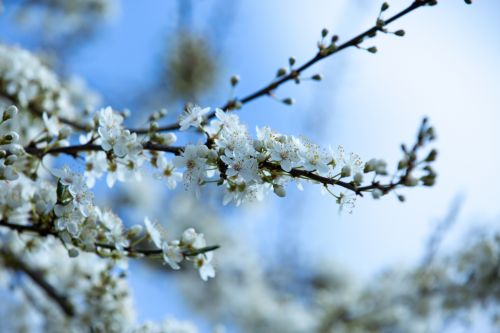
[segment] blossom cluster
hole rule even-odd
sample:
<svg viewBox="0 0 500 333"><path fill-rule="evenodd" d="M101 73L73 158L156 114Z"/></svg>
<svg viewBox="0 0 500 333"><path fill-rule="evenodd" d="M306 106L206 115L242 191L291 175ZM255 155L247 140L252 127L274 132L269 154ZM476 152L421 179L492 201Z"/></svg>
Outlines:
<svg viewBox="0 0 500 333"><path fill-rule="evenodd" d="M49 114L57 114L61 116L70 117L74 116L76 111L71 103L69 94L62 86L57 76L35 56L22 48L0 44L0 87L1 95L8 98L20 107L24 108L28 107L38 110L43 110Z"/></svg>
<svg viewBox="0 0 500 333"><path fill-rule="evenodd" d="M131 296L131 292L124 274L116 271L112 260L100 258L91 253L83 253L75 258L69 258L65 253L65 249L55 237L46 238L42 241L34 235L0 232L1 242L0 251L0 291L2 298L1 317L11 319L0 322L0 330L7 332L29 331L33 332L44 331L57 333L88 331L118 333L198 333L196 326L189 322L168 318L160 324L150 323L138 324ZM44 294L50 286L57 287L53 292L56 299L52 299ZM18 279L19 272L28 271L33 279ZM46 281L47 285L38 285L34 279ZM10 294L5 295L6 288L13 289Z"/></svg>
<svg viewBox="0 0 500 333"><path fill-rule="evenodd" d="M48 234L59 238L68 251L69 256L74 257L78 256L81 251L96 253L103 257L110 257L123 267L127 265L126 256L138 257L160 255L175 269L179 269L178 263L185 259L193 262L204 280L215 275L215 271L211 263L213 255L205 252L213 249L208 249L203 234L199 234L189 227L182 235L182 239L166 242L165 233L158 225L150 223L147 218L145 222L147 233L143 233L142 225L134 225L127 230L119 217L110 210L102 209L94 204L92 195L87 186L83 176L72 171L66 166L61 169L55 169L51 172L58 180L57 188L44 180L34 181L22 175L18 176L16 180L6 181L0 181L0 226L16 230L26 228L42 235ZM157 246L156 250L145 250L130 245L134 243L139 243L149 235Z"/></svg>
<svg viewBox="0 0 500 333"><path fill-rule="evenodd" d="M184 231L180 240L167 241L166 233L160 224L152 222L147 217L145 220L146 229L149 237L156 247L161 249L165 263L169 264L171 268L176 270L180 268L179 264L186 258L185 254L190 252L197 253L200 249L204 249L207 245L204 235L196 232L193 228L189 228ZM215 277L215 271L211 262L213 257L212 251L205 253L199 253L193 258L186 257L188 260L192 261L195 267L199 269L200 276L205 281L210 277Z"/></svg>
<svg viewBox="0 0 500 333"><path fill-rule="evenodd" d="M373 171L378 175L387 175L385 162L379 163L376 170L367 168L358 155L353 153L347 154L341 145L335 150L331 148L324 149L306 139L278 133L267 127L257 128L257 138L253 139L244 125L240 123L238 116L216 109L216 119L202 129L209 135L209 144L201 143L187 145L181 154L173 159L174 166L184 169L183 180L186 189L199 196L201 186L210 182L217 182L225 188L224 203L234 202L237 206L243 202L262 198L265 193L271 191L281 197L286 196L285 185L294 180L300 189L304 180L318 183L318 179L311 179L311 174L327 178L334 184L338 181L348 182L356 186L362 183L364 173ZM202 117L208 110L195 107L182 119L184 128L188 128L187 120L191 118L191 126L200 127ZM336 196L341 207L345 205L352 209L353 198L345 193L340 193ZM329 185L323 184L327 190Z"/></svg>

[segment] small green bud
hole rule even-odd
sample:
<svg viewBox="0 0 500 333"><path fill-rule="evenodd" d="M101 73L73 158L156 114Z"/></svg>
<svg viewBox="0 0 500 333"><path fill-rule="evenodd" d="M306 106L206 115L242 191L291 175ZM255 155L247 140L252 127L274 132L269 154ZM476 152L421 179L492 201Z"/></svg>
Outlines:
<svg viewBox="0 0 500 333"><path fill-rule="evenodd" d="M387 10L388 8L389 10L389 4L386 2L384 2L381 7L381 12L383 12Z"/></svg>
<svg viewBox="0 0 500 333"><path fill-rule="evenodd" d="M401 202L405 202L406 199L405 198L403 195L397 195L398 200Z"/></svg>
<svg viewBox="0 0 500 333"><path fill-rule="evenodd" d="M473 4L472 3L472 0L465 0L465 3L469 5Z"/></svg>
<svg viewBox="0 0 500 333"><path fill-rule="evenodd" d="M349 177L351 174L351 169L350 167L346 165L347 166L342 167L341 172L341 177Z"/></svg>
<svg viewBox="0 0 500 333"><path fill-rule="evenodd" d="M375 199L379 199L383 194L383 192L379 189L375 189L370 193L372 193L372 197Z"/></svg>
<svg viewBox="0 0 500 333"><path fill-rule="evenodd" d="M337 35L333 35L331 38L331 43L334 44L339 40L339 36Z"/></svg>
<svg viewBox="0 0 500 333"><path fill-rule="evenodd" d="M293 105L295 102L293 98L286 98L282 100L283 103L287 105Z"/></svg>
<svg viewBox="0 0 500 333"><path fill-rule="evenodd" d="M243 105L240 101L236 101L234 104L234 109L238 109L237 110L241 109Z"/></svg>
<svg viewBox="0 0 500 333"><path fill-rule="evenodd" d="M273 190L276 195L280 197L284 197L286 196L286 192L283 186L282 185L278 185L274 184L273 186Z"/></svg>
<svg viewBox="0 0 500 333"><path fill-rule="evenodd" d="M232 77L231 75L230 82L233 87L237 85L239 83L240 79L241 78L237 75L233 75Z"/></svg>
<svg viewBox="0 0 500 333"><path fill-rule="evenodd" d="M323 38L327 36L329 32L328 29L324 28L323 28L321 32L321 34Z"/></svg>
<svg viewBox="0 0 500 333"><path fill-rule="evenodd" d="M127 231L126 238L130 240L136 237L141 233L143 229L142 225L141 225L138 224L133 226Z"/></svg>
<svg viewBox="0 0 500 333"><path fill-rule="evenodd" d="M353 178L353 180L356 185L360 185L362 183L363 179L363 174L361 173L356 173Z"/></svg>
<svg viewBox="0 0 500 333"><path fill-rule="evenodd" d="M79 253L78 249L72 248L68 250L68 254L70 258L73 258L78 257Z"/></svg>
<svg viewBox="0 0 500 333"><path fill-rule="evenodd" d="M430 174L421 178L421 180L424 186L433 186L435 183L436 175L434 174Z"/></svg>
<svg viewBox="0 0 500 333"><path fill-rule="evenodd" d="M425 160L426 162L430 162L435 161L435 160L437 156L437 150L433 149L428 155L426 159Z"/></svg>
<svg viewBox="0 0 500 333"><path fill-rule="evenodd" d="M159 124L155 121L154 121L150 123L150 131L152 132L156 132L159 128Z"/></svg>
<svg viewBox="0 0 500 333"><path fill-rule="evenodd" d="M284 76L287 72L288 71L284 68L280 68L277 72L276 76L279 77Z"/></svg>
<svg viewBox="0 0 500 333"><path fill-rule="evenodd" d="M296 59L294 57L290 57L289 60L289 65L292 66L296 63Z"/></svg>
<svg viewBox="0 0 500 333"><path fill-rule="evenodd" d="M316 74L311 77L311 78L316 81L321 81L322 79L322 75L320 74Z"/></svg>
<svg viewBox="0 0 500 333"><path fill-rule="evenodd" d="M377 49L374 45L373 47L368 48L367 51L373 54L377 53L378 50Z"/></svg>
<svg viewBox="0 0 500 333"><path fill-rule="evenodd" d="M394 32L395 35L401 37L405 36L405 31L401 29L402 30L396 30L398 31Z"/></svg>
<svg viewBox="0 0 500 333"><path fill-rule="evenodd" d="M407 177L404 184L405 185L409 187L413 187L417 185L418 185L418 179L417 179L410 175L410 176Z"/></svg>

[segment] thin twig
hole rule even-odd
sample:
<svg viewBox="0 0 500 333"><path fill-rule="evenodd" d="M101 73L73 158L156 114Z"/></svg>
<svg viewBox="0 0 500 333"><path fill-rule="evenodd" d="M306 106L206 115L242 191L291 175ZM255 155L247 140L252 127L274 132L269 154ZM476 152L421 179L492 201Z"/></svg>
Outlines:
<svg viewBox="0 0 500 333"><path fill-rule="evenodd" d="M58 233L50 229L45 228L34 225L24 225L12 223L5 220L0 220L0 227L6 227L12 230L20 232L28 232L35 233L42 236L52 236L59 238ZM129 246L123 248L127 255L131 257L144 256L155 256L160 255L163 253L162 249L139 249ZM212 245L197 249L187 249L183 251L183 255L187 257L196 256L196 255L216 250L221 247L218 245ZM95 248L114 250L118 250L114 244L100 243L95 243Z"/></svg>
<svg viewBox="0 0 500 333"><path fill-rule="evenodd" d="M386 20L384 20L382 24L376 25L354 37L330 51L326 52L319 51L314 57L296 69L293 70L288 74L260 89L240 99L228 101L227 103L220 108L223 110L234 110L237 105L244 105L263 96L268 95L286 82L296 79L304 71L316 63L337 53L347 48L359 45L365 38L372 36L386 26L415 10L431 2L428 0L416 0L408 7ZM157 132L176 131L181 127L178 122L157 128ZM151 129L143 128L141 129L131 129L131 131L140 134L147 134ZM213 111L207 115L207 119L215 118L215 111Z"/></svg>

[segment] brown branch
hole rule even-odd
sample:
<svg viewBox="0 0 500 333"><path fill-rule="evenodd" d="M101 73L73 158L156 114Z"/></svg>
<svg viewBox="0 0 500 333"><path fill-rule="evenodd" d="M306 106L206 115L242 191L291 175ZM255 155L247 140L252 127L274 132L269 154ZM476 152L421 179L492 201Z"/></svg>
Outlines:
<svg viewBox="0 0 500 333"><path fill-rule="evenodd" d="M44 228L33 225L22 225L8 222L8 221L4 219L0 221L0 227L6 227L12 230L20 232L28 232L35 233L42 236L53 236L59 238L58 233L51 229ZM149 256L161 255L163 253L162 249L139 249L128 246L123 248L129 257L137 257L138 255ZM184 250L183 255L187 257L196 256L196 255L216 250L221 247L218 245L212 245L197 249L188 249ZM95 247L98 248L113 250L117 250L116 246L112 244L102 243L94 243Z"/></svg>
<svg viewBox="0 0 500 333"><path fill-rule="evenodd" d="M25 151L29 154L39 156L37 157L42 157L46 155L67 154L65 155L77 156L79 152L90 151L105 151L100 145L90 144L85 144L70 146L50 148L48 149L34 147L30 146L24 147ZM143 143L143 148L147 150L160 151L172 153L178 155L183 149L183 147L170 146L157 144L149 142Z"/></svg>
<svg viewBox="0 0 500 333"><path fill-rule="evenodd" d="M288 74L260 89L240 99L228 101L227 103L220 108L223 110L234 110L237 105L243 105L261 97L268 95L286 82L294 80L304 71L316 63L341 51L350 47L357 46L366 38L375 36L376 33L383 30L383 28L400 18L421 7L431 3L433 1L427 0L415 0L411 5L388 19L381 22L381 24L377 24L372 27L333 49L325 52L325 50L320 51L311 59L296 69L293 70ZM174 131L179 129L180 125L177 121L176 123L172 123L157 129L158 132ZM134 132L138 134L146 134L151 130L144 128L142 129L131 129L131 132ZM215 117L215 111L211 111L207 116L207 120Z"/></svg>
<svg viewBox="0 0 500 333"><path fill-rule="evenodd" d="M321 50L311 59L299 67L275 81L260 89L240 99L231 100L219 108L228 111L233 110L240 106L255 100L263 96L269 95L280 86L289 81L295 80L304 71L318 62L348 48L357 46L366 38L374 37L378 31L383 31L383 28L395 21L421 7L432 3L432 0L415 0L410 6L386 20L380 21L372 27L347 41L333 48L326 48ZM66 118L58 116L59 120L63 123L82 131L89 130L88 126ZM180 127L178 121L158 128L154 132L165 132L178 130ZM151 128L139 128L137 129L130 129L130 131L139 134L147 134L151 132ZM44 113L34 105L28 108L35 114L40 116ZM214 110L207 115L207 119L211 119L216 116ZM6 97L12 100L8 95Z"/></svg>

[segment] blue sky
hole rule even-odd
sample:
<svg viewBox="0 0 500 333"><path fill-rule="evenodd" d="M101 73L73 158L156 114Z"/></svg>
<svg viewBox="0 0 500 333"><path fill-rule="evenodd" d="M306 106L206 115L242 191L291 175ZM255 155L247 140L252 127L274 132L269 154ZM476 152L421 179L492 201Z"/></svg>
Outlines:
<svg viewBox="0 0 500 333"><path fill-rule="evenodd" d="M406 29L406 37L381 36L367 43L377 45L379 52L375 55L357 50L348 50L315 66L309 74L322 73L325 78L322 83L306 82L298 86L291 84L278 91L280 97L292 96L298 102L291 108L264 98L244 107L240 114L249 127L267 125L289 134L302 134L325 145L341 144L368 160L372 157L386 158L391 164L398 160L400 142L412 142L422 116L429 116L438 133L437 147L440 154L436 167L439 177L435 187L404 190L408 202L401 204L391 195L377 202L367 198L359 200L353 215L338 215L333 197L320 195L316 187L307 187L304 194L290 188L290 199L271 198L266 203L230 212L230 224L241 223L241 233L256 235L266 230L272 239L284 231L298 233L304 253L327 255L365 278L389 265L400 264L407 265L419 258L428 235L437 221L445 215L454 197L461 193L466 197L457 229L464 230L482 221L498 219L500 191L496 177L500 163L499 148L500 64L497 59L500 49L500 22L494 13L500 12L500 2L480 1L469 7L461 1L441 1L437 7L421 9L393 25L391 29ZM245 95L269 82L279 67L286 66L288 57L294 55L300 64L314 55L316 43L323 26L336 33L344 40L372 25L381 3L368 1L248 1L240 1L228 17L223 14L219 20L207 17L207 12L216 1L199 1L193 21L199 33L218 23L225 39L217 47L223 63L223 78L238 73L242 79L236 95ZM92 87L101 92L107 103L119 108L128 106L129 96L146 84L155 73L163 47L158 41L177 25L175 2L151 1L146 5L141 1L125 0L120 14L102 30L101 34L70 59L70 71L84 77ZM161 281L155 288L142 290L138 302L141 318L161 319L166 309L188 318L188 313L174 305L159 309L155 305L162 300L157 292L168 284ZM29 45L29 35L16 33L9 20L0 17L0 40ZM206 100L205 105L222 105L229 91L224 80ZM133 284L138 287L154 273L144 272L132 277ZM165 295L176 292L172 287Z"/></svg>

